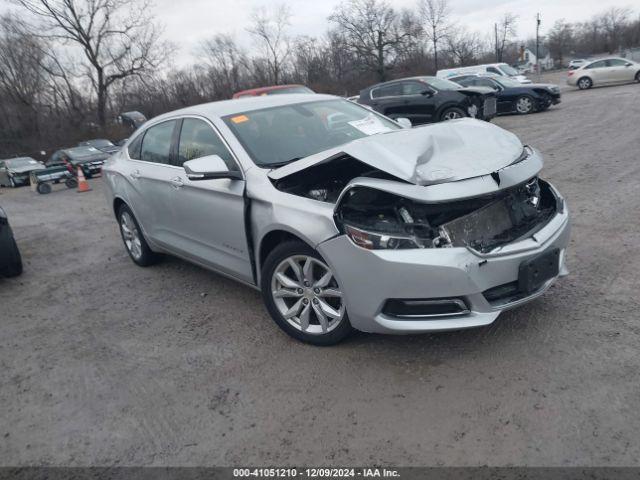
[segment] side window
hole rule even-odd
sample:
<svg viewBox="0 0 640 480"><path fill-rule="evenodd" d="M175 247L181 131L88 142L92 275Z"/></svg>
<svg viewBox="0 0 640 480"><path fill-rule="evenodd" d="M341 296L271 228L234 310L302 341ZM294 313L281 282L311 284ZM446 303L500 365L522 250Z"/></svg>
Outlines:
<svg viewBox="0 0 640 480"><path fill-rule="evenodd" d="M487 67L487 72L492 73L503 76L503 74L501 71L494 67Z"/></svg>
<svg viewBox="0 0 640 480"><path fill-rule="evenodd" d="M453 80L460 85L467 87L469 86L473 86L475 83L475 79L472 77L460 77L460 78Z"/></svg>
<svg viewBox="0 0 640 480"><path fill-rule="evenodd" d="M477 78L475 84L477 86L487 87L490 88L495 89L496 85L493 81L485 78Z"/></svg>
<svg viewBox="0 0 640 480"><path fill-rule="evenodd" d="M420 82L402 82L401 86L402 88L402 95L417 95L421 94L429 88L424 84Z"/></svg>
<svg viewBox="0 0 640 480"><path fill-rule="evenodd" d="M628 62L624 60L620 59L612 59L608 61L608 66L614 67L625 66Z"/></svg>
<svg viewBox="0 0 640 480"><path fill-rule="evenodd" d="M139 135L132 141L128 147L128 154L131 159L140 160L141 158L141 150L142 140L144 136L144 132Z"/></svg>
<svg viewBox="0 0 640 480"><path fill-rule="evenodd" d="M163 164L169 164L172 139L174 128L177 121L173 120L158 124L148 129L144 135L141 150L141 160L151 162Z"/></svg>
<svg viewBox="0 0 640 480"><path fill-rule="evenodd" d="M224 160L227 166L231 170L237 170L238 168L230 152L218 135L207 123L201 120L192 118L184 118L180 135L177 164L177 166L182 166L184 162L209 155L217 155Z"/></svg>
<svg viewBox="0 0 640 480"><path fill-rule="evenodd" d="M587 69L602 68L606 66L606 62L604 60L602 61L598 61L591 64L584 68Z"/></svg>
<svg viewBox="0 0 640 480"><path fill-rule="evenodd" d="M395 96L400 96L402 93L402 85L399 83L379 87L373 90L372 91L372 98L379 98Z"/></svg>

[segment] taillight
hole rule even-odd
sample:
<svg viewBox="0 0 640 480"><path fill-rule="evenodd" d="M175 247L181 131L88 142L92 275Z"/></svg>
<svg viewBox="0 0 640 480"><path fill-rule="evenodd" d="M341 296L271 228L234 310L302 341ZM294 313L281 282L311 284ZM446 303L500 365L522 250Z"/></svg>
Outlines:
<svg viewBox="0 0 640 480"><path fill-rule="evenodd" d="M569 71L568 74L568 76L572 76L575 72L573 71Z"/></svg>

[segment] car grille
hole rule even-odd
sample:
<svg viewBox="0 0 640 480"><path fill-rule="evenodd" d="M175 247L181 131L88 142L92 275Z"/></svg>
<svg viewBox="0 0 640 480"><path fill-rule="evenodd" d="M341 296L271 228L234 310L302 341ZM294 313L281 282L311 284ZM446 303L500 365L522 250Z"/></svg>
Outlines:
<svg viewBox="0 0 640 480"><path fill-rule="evenodd" d="M497 102L495 97L493 97L485 99L483 109L484 116L491 116L496 114L497 108Z"/></svg>

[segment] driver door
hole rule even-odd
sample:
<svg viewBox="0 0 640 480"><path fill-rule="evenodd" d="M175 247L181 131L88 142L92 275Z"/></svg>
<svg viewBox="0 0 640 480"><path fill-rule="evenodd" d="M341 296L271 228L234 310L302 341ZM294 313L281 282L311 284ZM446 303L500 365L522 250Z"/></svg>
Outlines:
<svg viewBox="0 0 640 480"><path fill-rule="evenodd" d="M178 139L174 154L174 166L179 167L171 181L172 186L170 195L173 212L170 227L177 242L175 246L179 251L184 256L238 278L246 282L253 282L253 276L245 226L245 180L231 179L189 180L182 166L186 161L210 155L217 155L224 160L230 170L241 170L227 146L213 126L205 119L194 117L187 117L182 120Z"/></svg>

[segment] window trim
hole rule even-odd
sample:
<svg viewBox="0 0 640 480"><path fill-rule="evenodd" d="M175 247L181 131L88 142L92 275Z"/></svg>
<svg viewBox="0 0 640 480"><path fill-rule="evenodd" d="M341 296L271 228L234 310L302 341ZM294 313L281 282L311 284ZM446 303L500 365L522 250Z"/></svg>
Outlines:
<svg viewBox="0 0 640 480"><path fill-rule="evenodd" d="M244 179L244 172L242 169L237 157L229 144L214 124L204 117L193 114L180 116L180 126L177 132L174 144L175 148L175 157L171 159L174 163L178 157L179 151L179 143L183 125L183 121L190 118L202 121L212 128L212 130L231 154L232 160L236 166L236 169L231 171L237 171L241 173ZM172 164L174 167L183 169L183 167Z"/></svg>
<svg viewBox="0 0 640 480"><path fill-rule="evenodd" d="M230 152L234 162L239 167L237 171L241 174L243 182L246 178L245 173L240 162L236 154L233 150L228 142L220 132L220 130L207 118L201 115L195 114L187 114L166 118L161 121L149 125L145 124L142 131L130 139L126 146L122 148L122 152L126 153L127 160L133 162L138 162L147 165L153 165L173 169L185 173L185 168L177 166L172 163L164 164L163 163L151 162L139 159L134 159L129 156L128 146L140 136L144 136L149 129L168 121L176 121L180 128L178 132L178 140L182 125L182 121L186 118L193 118L205 121L214 131L219 137ZM172 145L170 155L170 162L174 162L172 156L175 148L178 148L178 143L174 135L172 136Z"/></svg>

